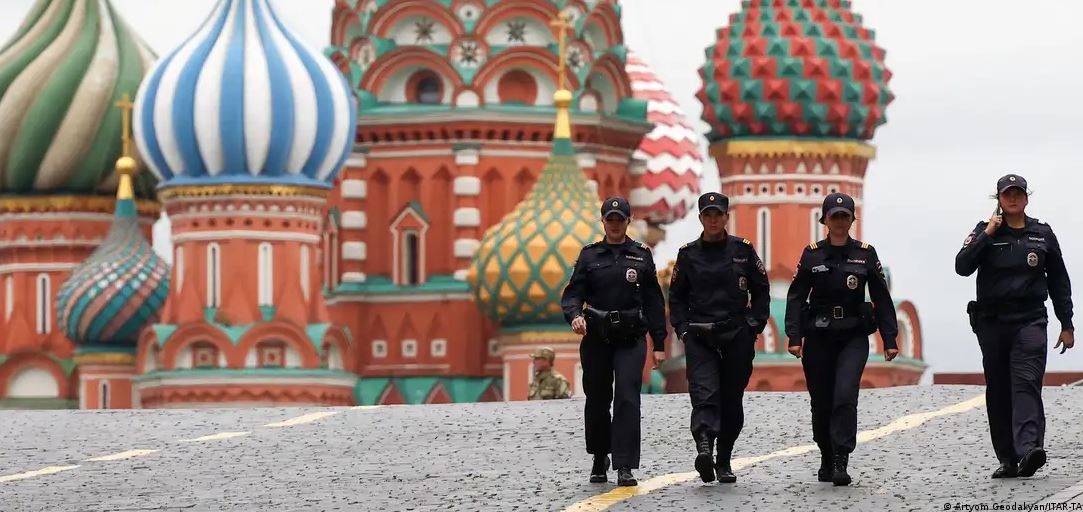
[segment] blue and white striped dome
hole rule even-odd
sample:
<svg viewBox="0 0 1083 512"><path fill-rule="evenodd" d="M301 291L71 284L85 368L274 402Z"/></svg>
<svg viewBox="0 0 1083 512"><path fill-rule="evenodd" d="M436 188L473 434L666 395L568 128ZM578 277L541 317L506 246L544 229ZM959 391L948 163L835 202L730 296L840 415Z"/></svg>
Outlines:
<svg viewBox="0 0 1083 512"><path fill-rule="evenodd" d="M303 44L282 22L267 0L219 0L212 14L194 35L156 65L141 86L136 102L134 130L139 149L150 169L163 181L161 187L219 184L280 184L328 187L352 147L357 112L355 102L341 73L325 56Z"/></svg>

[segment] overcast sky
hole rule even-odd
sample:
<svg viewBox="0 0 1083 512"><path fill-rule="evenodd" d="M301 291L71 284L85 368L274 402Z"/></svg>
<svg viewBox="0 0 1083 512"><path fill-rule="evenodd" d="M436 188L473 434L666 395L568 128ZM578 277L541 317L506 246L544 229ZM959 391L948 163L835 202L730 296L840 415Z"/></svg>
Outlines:
<svg viewBox="0 0 1083 512"><path fill-rule="evenodd" d="M998 177L1012 171L1026 176L1034 192L1028 213L1050 223L1058 234L1069 270L1075 279L1075 303L1083 304L1083 211L1079 206L1083 184L1083 67L1078 65L1083 36L1076 23L1083 18L1083 2L1064 0L854 0L854 10L864 15L865 25L875 30L878 44L887 49L886 64L895 73L890 85L898 99L887 110L889 122L876 132L877 160L870 165L865 190L864 232L894 276L894 297L915 301L923 324L926 359L935 371L981 371L980 354L965 317L965 303L974 296L974 280L954 275L953 257L976 222L987 217L995 204L988 198ZM699 86L698 69L703 63L703 49L714 41L714 34L740 6L739 0L623 0L625 40L651 66L694 121L702 110L694 95ZM214 0L113 0L114 5L160 55L179 44L208 15ZM332 0L271 0L291 26L312 44L321 47L328 43ZM658 247L658 260L670 260L679 245L699 234L698 222L692 217L671 227L668 241ZM3 0L0 10L0 41L12 35L33 0ZM1083 370L1083 346L1065 355L1050 354L1050 370ZM704 190L718 190L717 168L711 162L705 170ZM1059 324L1052 320L1050 338L1059 334Z"/></svg>

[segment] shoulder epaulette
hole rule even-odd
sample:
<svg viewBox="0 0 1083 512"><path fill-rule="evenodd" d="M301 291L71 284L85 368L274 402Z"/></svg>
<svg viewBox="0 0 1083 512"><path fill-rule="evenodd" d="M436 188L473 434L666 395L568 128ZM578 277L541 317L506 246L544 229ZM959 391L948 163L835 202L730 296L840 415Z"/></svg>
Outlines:
<svg viewBox="0 0 1083 512"><path fill-rule="evenodd" d="M860 245L862 250L869 250L871 246L866 242L862 242Z"/></svg>
<svg viewBox="0 0 1083 512"><path fill-rule="evenodd" d="M639 241L635 240L633 240L634 244L641 249L644 249L649 251L649 249L646 245Z"/></svg>
<svg viewBox="0 0 1083 512"><path fill-rule="evenodd" d="M752 243L749 239L745 238L741 240L744 243L748 245L751 245Z"/></svg>
<svg viewBox="0 0 1083 512"><path fill-rule="evenodd" d="M818 249L818 242L813 242L807 247L811 250L814 250Z"/></svg>

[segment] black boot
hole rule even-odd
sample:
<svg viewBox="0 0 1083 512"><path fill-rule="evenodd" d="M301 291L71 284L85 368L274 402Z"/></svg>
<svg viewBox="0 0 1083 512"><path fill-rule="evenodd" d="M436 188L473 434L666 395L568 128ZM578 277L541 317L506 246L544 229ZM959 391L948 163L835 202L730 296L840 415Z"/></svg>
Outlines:
<svg viewBox="0 0 1083 512"><path fill-rule="evenodd" d="M834 472L833 463L832 450L821 448L821 464L817 472L818 482L833 482L833 476Z"/></svg>
<svg viewBox="0 0 1083 512"><path fill-rule="evenodd" d="M1047 462L1047 455L1044 449L1040 447L1036 447L1027 452L1022 458L1019 463L1018 472L1018 476L1023 477L1030 477L1034 475L1038 469L1042 467Z"/></svg>
<svg viewBox="0 0 1083 512"><path fill-rule="evenodd" d="M637 486L638 482L633 476L630 468L617 468L617 486Z"/></svg>
<svg viewBox="0 0 1083 512"><path fill-rule="evenodd" d="M1002 463L998 469L994 471L991 478L996 479L1014 478L1018 476L1019 472L1018 464L1008 462L1010 463Z"/></svg>
<svg viewBox="0 0 1083 512"><path fill-rule="evenodd" d="M720 447L715 463L715 471L717 479L720 483L735 483L737 479L731 468L731 451L724 451Z"/></svg>
<svg viewBox="0 0 1083 512"><path fill-rule="evenodd" d="M848 460L848 454L842 453L835 453L833 457L833 470L832 480L835 486L846 486L848 485L853 481L847 472Z"/></svg>
<svg viewBox="0 0 1083 512"><path fill-rule="evenodd" d="M712 466L713 441L710 437L697 439L697 455L695 461L695 468L698 471L702 481L706 483L713 482L715 478L714 470Z"/></svg>
<svg viewBox="0 0 1083 512"><path fill-rule="evenodd" d="M606 455L595 455L590 477L589 481L592 483L603 483L607 482L607 472L610 466L610 458Z"/></svg>

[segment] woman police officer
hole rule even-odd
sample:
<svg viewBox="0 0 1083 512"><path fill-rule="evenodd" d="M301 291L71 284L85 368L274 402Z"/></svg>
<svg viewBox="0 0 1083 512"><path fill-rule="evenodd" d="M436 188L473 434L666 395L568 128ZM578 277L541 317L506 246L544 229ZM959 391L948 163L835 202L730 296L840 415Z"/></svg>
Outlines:
<svg viewBox="0 0 1083 512"><path fill-rule="evenodd" d="M848 235L855 220L855 202L849 195L834 192L824 199L820 220L828 228L828 238L805 247L788 292L785 321L790 353L801 359L811 400L813 436L822 453L818 481L848 486L852 480L847 471L848 457L856 445L857 406L861 377L869 355L868 337L878 329L884 342L884 358L890 362L898 353L895 340L898 332L896 313L876 251L868 244L853 239ZM865 303L867 285L872 304Z"/></svg>
<svg viewBox="0 0 1083 512"><path fill-rule="evenodd" d="M991 478L1030 477L1046 462L1044 443L1045 420L1041 392L1047 353L1047 312L1044 301L1050 297L1062 329L1056 347L1062 347L1061 353L1075 345L1070 281L1057 238L1048 225L1026 215L1025 210L1029 202L1026 180L1010 173L999 180L997 186L997 209L988 222L980 222L966 239L956 259L956 272L966 277L977 271L977 300L968 304L968 312L982 352L987 391L986 396L988 418L994 451L1001 464Z"/></svg>

